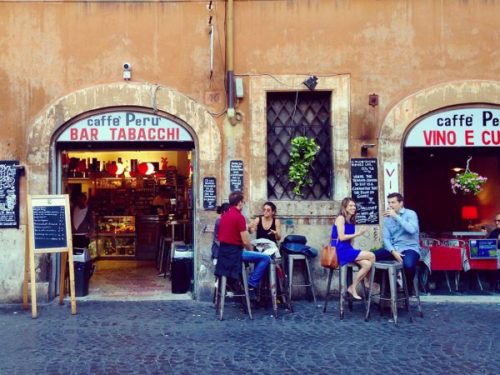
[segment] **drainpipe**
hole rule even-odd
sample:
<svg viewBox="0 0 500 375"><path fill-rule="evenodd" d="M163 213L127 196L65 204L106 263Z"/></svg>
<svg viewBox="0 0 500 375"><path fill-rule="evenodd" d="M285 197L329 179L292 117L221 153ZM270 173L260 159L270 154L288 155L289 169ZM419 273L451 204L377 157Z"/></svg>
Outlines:
<svg viewBox="0 0 500 375"><path fill-rule="evenodd" d="M234 5L233 0L227 0L227 9L226 52L226 60L227 70L226 74L227 94L227 117L229 122L233 125L237 124L236 114L234 106L234 99L235 95L234 90Z"/></svg>

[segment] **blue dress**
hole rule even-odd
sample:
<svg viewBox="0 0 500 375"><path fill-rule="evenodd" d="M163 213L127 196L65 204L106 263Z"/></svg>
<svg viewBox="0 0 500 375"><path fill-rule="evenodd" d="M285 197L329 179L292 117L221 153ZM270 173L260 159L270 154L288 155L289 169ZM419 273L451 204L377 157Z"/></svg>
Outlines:
<svg viewBox="0 0 500 375"><path fill-rule="evenodd" d="M332 229L331 244L332 246L336 246L338 259L340 266L344 265L351 262L354 262L357 257L361 251L352 247L351 240L341 241L338 240L338 233L336 225L333 225ZM345 228L344 232L346 235L355 234L355 225L350 223L345 222Z"/></svg>

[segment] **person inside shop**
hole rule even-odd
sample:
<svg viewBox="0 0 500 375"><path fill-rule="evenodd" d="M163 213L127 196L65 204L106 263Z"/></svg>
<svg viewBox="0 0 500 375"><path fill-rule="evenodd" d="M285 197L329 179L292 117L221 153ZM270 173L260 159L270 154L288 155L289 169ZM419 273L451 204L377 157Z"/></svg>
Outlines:
<svg viewBox="0 0 500 375"><path fill-rule="evenodd" d="M419 231L419 222L416 212L404 207L404 197L399 193L395 192L388 195L388 208L384 211L383 232L383 243L384 247L375 251L376 261L383 260L395 260L403 264L408 285L410 290L416 271L417 264L420 258Z"/></svg>
<svg viewBox="0 0 500 375"><path fill-rule="evenodd" d="M252 221L249 227L249 233L256 233L256 239L267 239L272 241L276 243L281 239L281 224L280 219L276 218L276 214L277 210L275 204L271 202L265 202L262 207L263 211L263 215L256 218Z"/></svg>
<svg viewBox="0 0 500 375"><path fill-rule="evenodd" d="M232 192L229 196L229 208L225 214L221 216L218 231L219 249L217 261L214 273L216 277L227 276L229 285L238 285L242 270L241 266L242 260L242 249L252 250L252 246L250 242L249 235L245 218L241 212L244 205L244 198L242 192Z"/></svg>
<svg viewBox="0 0 500 375"><path fill-rule="evenodd" d="M497 214L495 217L494 223L495 225L495 229L494 229L488 234L488 238L492 239L496 239L499 240L499 249L500 247L500 214Z"/></svg>
<svg viewBox="0 0 500 375"><path fill-rule="evenodd" d="M216 265L220 247L220 242L218 238L221 217L228 211L230 206L229 203L223 203L223 204L219 206L216 208L216 212L221 216L216 219L214 226L213 239L211 251L212 252L212 256L213 264Z"/></svg>
<svg viewBox="0 0 500 375"><path fill-rule="evenodd" d="M356 230L356 216L357 210L355 201L351 197L347 197L342 200L339 213L332 227L331 242L331 246L336 246L338 259L340 266L353 262L359 265L359 269L351 285L347 288L347 292L352 295L353 299L359 300L363 299L357 293L357 285L364 280L365 286L368 286L368 275L375 260L375 256L372 252L359 250L354 248L351 243L353 239L362 235L368 230L364 228Z"/></svg>
<svg viewBox="0 0 500 375"><path fill-rule="evenodd" d="M72 224L73 247L78 248L87 248L95 229L92 212L87 203L87 196L83 193L79 192L75 197L74 203L71 214Z"/></svg>
<svg viewBox="0 0 500 375"><path fill-rule="evenodd" d="M154 198L151 204L151 208L152 208L151 214L156 215L166 215L168 211L168 202L169 204L168 194L167 190L164 188L160 188L158 193Z"/></svg>

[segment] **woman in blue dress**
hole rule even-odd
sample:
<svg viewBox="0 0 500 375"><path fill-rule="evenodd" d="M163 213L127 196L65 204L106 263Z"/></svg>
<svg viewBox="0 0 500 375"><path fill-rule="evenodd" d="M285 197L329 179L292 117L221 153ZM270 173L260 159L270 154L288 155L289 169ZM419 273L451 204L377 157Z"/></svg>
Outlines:
<svg viewBox="0 0 500 375"><path fill-rule="evenodd" d="M351 262L355 262L359 266L359 270L356 275L352 283L347 289L354 299L362 299L357 293L356 288L361 281L368 275L375 260L375 256L372 252L359 250L354 248L351 243L352 239L362 235L366 232L365 228L356 231L355 225L356 219L356 204L352 198L347 197L342 200L341 204L341 208L339 213L332 228L331 245L336 246L338 259L340 266L344 265Z"/></svg>

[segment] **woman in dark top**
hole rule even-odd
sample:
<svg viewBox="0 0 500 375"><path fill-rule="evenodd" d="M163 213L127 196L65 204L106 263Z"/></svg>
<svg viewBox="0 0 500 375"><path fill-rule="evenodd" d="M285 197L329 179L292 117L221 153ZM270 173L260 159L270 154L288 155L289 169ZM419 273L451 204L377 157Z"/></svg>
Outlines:
<svg viewBox="0 0 500 375"><path fill-rule="evenodd" d="M261 240L261 238L270 240L277 243L281 238L281 224L279 219L275 217L276 213L276 206L271 202L265 202L263 206L263 215L256 218L252 222L249 227L250 234L256 232L256 238Z"/></svg>

